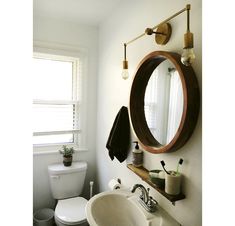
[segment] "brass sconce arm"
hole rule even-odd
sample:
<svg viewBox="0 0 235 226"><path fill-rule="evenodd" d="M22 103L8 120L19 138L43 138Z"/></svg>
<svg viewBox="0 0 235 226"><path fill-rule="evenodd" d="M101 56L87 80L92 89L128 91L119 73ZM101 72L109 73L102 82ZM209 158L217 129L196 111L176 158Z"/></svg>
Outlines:
<svg viewBox="0 0 235 226"><path fill-rule="evenodd" d="M164 20L160 23L151 28L146 28L144 33L143 33L129 41L125 43L124 44L124 56L123 67L122 78L127 79L129 75L128 74L128 62L126 58L126 51L127 45L128 45L141 38L146 35L150 35L155 34L155 40L157 44L162 45L166 45L169 40L171 36L171 30L172 32L171 26L168 22L179 15L186 11L187 11L187 30L184 36L184 48L181 60L183 64L187 65L185 66L191 65L195 58L195 56L193 52L193 33L190 32L189 24L190 20L190 15L191 5L187 3L186 7Z"/></svg>
<svg viewBox="0 0 235 226"><path fill-rule="evenodd" d="M152 28L148 28L145 30L150 29L153 31L160 26L168 22L172 19L184 12L187 11L188 11L192 8L191 7L190 4L186 5L186 7L174 14L160 23L156 25ZM142 37L146 35L147 33L146 32L142 33L142 34L127 42L124 44L128 45Z"/></svg>

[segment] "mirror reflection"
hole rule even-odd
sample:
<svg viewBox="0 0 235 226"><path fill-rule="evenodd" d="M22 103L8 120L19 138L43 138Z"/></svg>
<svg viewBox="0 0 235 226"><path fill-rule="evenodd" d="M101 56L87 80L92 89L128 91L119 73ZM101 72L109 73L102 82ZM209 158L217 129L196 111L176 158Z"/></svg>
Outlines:
<svg viewBox="0 0 235 226"><path fill-rule="evenodd" d="M144 108L145 116L148 126L151 132L154 137L160 144L165 145L169 144L174 137L179 127L181 121L183 110L183 90L181 80L178 72L173 65L170 60L166 60L159 64L153 72L148 82L146 89L144 102L145 102Z"/></svg>

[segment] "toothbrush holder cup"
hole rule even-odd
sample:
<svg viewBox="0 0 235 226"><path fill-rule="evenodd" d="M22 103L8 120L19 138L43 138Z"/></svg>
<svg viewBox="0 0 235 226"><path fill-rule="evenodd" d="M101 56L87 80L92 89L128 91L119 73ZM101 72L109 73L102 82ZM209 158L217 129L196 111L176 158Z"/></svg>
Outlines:
<svg viewBox="0 0 235 226"><path fill-rule="evenodd" d="M181 177L182 177L180 173L176 173L175 171L169 171L170 174L165 174L165 192L170 195L176 195L180 194L181 188Z"/></svg>

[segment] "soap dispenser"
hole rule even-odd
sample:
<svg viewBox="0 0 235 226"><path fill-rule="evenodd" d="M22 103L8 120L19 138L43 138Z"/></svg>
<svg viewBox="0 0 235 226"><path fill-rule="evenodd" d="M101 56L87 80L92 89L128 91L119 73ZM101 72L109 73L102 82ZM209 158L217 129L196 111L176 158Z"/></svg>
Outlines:
<svg viewBox="0 0 235 226"><path fill-rule="evenodd" d="M139 167L143 165L143 151L140 149L139 148L138 141L134 141L133 143L136 143L135 147L132 152L133 156L133 160L132 162L135 167Z"/></svg>

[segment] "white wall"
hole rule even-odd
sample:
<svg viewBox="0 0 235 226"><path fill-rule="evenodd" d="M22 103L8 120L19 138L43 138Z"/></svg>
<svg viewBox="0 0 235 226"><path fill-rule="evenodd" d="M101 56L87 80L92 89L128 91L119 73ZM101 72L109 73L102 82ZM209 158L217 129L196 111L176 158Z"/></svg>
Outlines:
<svg viewBox="0 0 235 226"><path fill-rule="evenodd" d="M124 184L131 187L136 183L142 183L148 186L130 171L126 167L126 163L130 161L130 155L127 162L120 164L116 159L112 162L109 158L105 145L116 114L122 105L128 106L132 78L125 81L120 77L123 57L123 44L143 32L146 27L151 27L182 8L189 2L183 0L173 1L167 0L163 1L149 0L128 0L118 7L112 14L99 28L99 38L97 28L50 18L34 17L34 41L73 46L77 48L85 49L88 55L88 78L89 82L88 103L88 116L89 120L88 129L88 151L75 154L75 159L88 161L88 175L85 184L87 190L90 178L99 183L100 191L107 190L108 181L112 178L120 177ZM198 122L192 137L183 148L173 153L156 155L145 152L144 166L149 169L160 168L160 160L164 159L169 169L174 168L180 157L184 158L182 169L184 177L183 189L187 199L177 202L175 207L160 194L151 189L152 196L175 218L184 226L196 226L201 225L201 185L202 167L201 162L202 158L201 135L201 113ZM154 37L145 37L128 46L127 51L129 63L129 71L132 77L135 69L141 59L150 52L157 50L173 51L180 53L183 45L183 35L186 29L186 14L184 13L176 18L171 22L173 30L171 39L167 45L163 47L155 45ZM34 171L33 177L34 193L34 210L44 207L53 207L54 203L50 191L47 170L47 165L62 161L61 155L57 153L49 153L51 154L34 155L33 163ZM201 75L202 71L201 58L201 0L193 0L192 5L191 16L191 30L194 34L195 44L196 61L193 67L196 73L201 89ZM96 128L96 114L97 116L97 131ZM96 79L99 68L98 80ZM97 49L99 45L99 56ZM96 171L96 161L98 169Z"/></svg>
<svg viewBox="0 0 235 226"><path fill-rule="evenodd" d="M121 71L123 56L123 43L128 41L140 34L143 33L146 27L152 27L174 13L185 7L186 4L191 3L192 7L191 14L191 30L194 34L195 53L197 58L193 66L201 88L202 73L201 52L201 32L202 28L201 1L199 0L190 1L180 0L176 1L166 0L162 1L152 0L128 0L118 7L109 18L100 26L99 35L99 65L98 88L97 143L96 147L97 151L97 156L98 178L101 191L107 190L108 181L112 178L121 178L124 184L128 186L132 186L136 183L141 183L148 186L130 171L125 167L128 161L121 164L116 160L111 161L108 155L108 151L105 147L107 139L115 117L117 113L122 105L128 106L132 78L124 81L121 77ZM152 196L159 201L159 204L184 226L197 226L202 225L201 213L202 205L202 148L201 139L202 135L201 118L201 112L199 118L197 125L193 134L189 141L177 152L164 154L153 154L144 152L144 165L148 170L160 168L160 160L165 160L168 169L175 169L178 161L181 157L185 160L181 169L184 176L183 187L183 191L186 195L186 199L176 202L175 207L160 194L151 189ZM145 37L128 46L127 49L127 54L129 62L129 72L132 77L136 67L142 58L149 53L156 50L174 51L180 54L183 46L183 36L186 30L186 12L171 21L172 29L172 38L166 46L157 46L154 41L154 37Z"/></svg>
<svg viewBox="0 0 235 226"><path fill-rule="evenodd" d="M94 180L97 185L96 176L96 163L95 159L96 153L95 141L96 135L96 81L97 75L98 33L97 27L85 26L78 24L45 17L35 16L34 19L34 35L33 33L34 44L40 44L54 48L61 46L66 50L67 46L70 49L79 49L87 55L87 74L86 72L87 80L87 101L88 105L87 110L87 116L88 122L87 129L88 151L84 151L74 154L74 160L83 160L88 162L88 168L83 195L88 198L89 181ZM58 150L50 150L55 153L39 154L34 154L33 159L33 202L34 210L45 207L54 207L54 200L51 195L49 184L47 168L49 164L62 162L62 157L58 152Z"/></svg>

